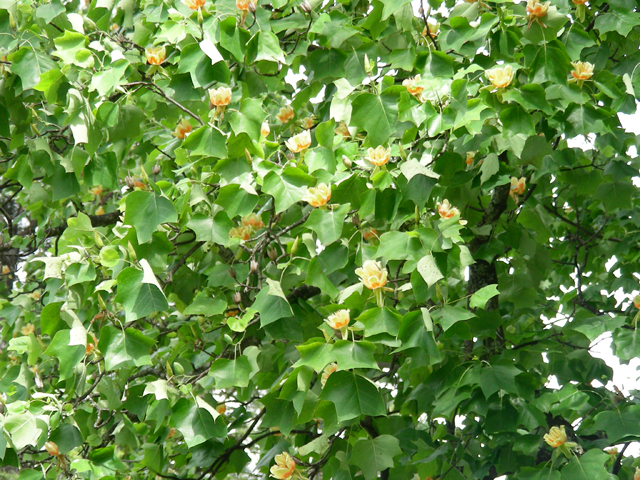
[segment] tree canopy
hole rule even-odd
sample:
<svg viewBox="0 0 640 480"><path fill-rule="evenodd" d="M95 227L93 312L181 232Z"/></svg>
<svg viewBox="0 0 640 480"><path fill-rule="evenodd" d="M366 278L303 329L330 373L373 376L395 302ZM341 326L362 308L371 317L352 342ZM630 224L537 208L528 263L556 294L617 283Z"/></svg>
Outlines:
<svg viewBox="0 0 640 480"><path fill-rule="evenodd" d="M640 435L640 401L632 385L612 385L613 370L592 352L596 341L610 335L614 357L624 364L640 356L637 261L640 257L640 195L633 181L639 172L638 137L621 126L619 114L634 114L640 92L640 2L632 0L426 1L418 7L407 0L140 0L0 0L0 445L0 464L24 480L67 478L98 480L275 478L340 480L415 479L638 480L640 462L624 452Z"/></svg>

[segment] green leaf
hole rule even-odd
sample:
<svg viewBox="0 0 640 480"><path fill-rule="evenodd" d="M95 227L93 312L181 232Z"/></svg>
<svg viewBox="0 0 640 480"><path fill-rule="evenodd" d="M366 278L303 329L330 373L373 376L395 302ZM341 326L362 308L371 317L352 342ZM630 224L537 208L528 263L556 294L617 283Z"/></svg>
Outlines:
<svg viewBox="0 0 640 480"><path fill-rule="evenodd" d="M42 419L38 418L29 411L23 413L15 414L11 413L6 416L4 420L4 428L8 433L15 448L19 450L27 446L36 446L41 435L47 432L47 425Z"/></svg>
<svg viewBox="0 0 640 480"><path fill-rule="evenodd" d="M125 199L126 210L125 213L124 223L135 227L138 240L139 243L146 243L150 241L153 234L161 223L177 221L177 212L171 200L155 192L135 191L128 194Z"/></svg>
<svg viewBox="0 0 640 480"><path fill-rule="evenodd" d="M246 133L250 136L253 141L259 141L261 136L261 127L263 122L267 117L261 106L264 103L260 100L251 98L247 98L241 102L240 110L232 113L229 119L229 122L235 134Z"/></svg>
<svg viewBox="0 0 640 480"><path fill-rule="evenodd" d="M612 181L614 182L603 183L597 187L594 197L602 201L608 212L612 212L618 209L631 208L631 197L635 194L637 189L631 182L619 181Z"/></svg>
<svg viewBox="0 0 640 480"><path fill-rule="evenodd" d="M209 409L199 407L191 399L181 398L173 408L169 424L178 430L183 435L185 442L189 448L199 445L213 438L224 438L227 433L226 427L221 417L214 418Z"/></svg>
<svg viewBox="0 0 640 480"><path fill-rule="evenodd" d="M347 370L357 368L364 368L379 369L376 361L374 355L376 348L375 344L365 341L354 342L343 340L339 340L333 345L332 353L336 358L338 370Z"/></svg>
<svg viewBox="0 0 640 480"><path fill-rule="evenodd" d="M595 20L595 29L601 33L615 32L624 37L628 35L640 22L640 13L621 8L615 7L608 12L597 16Z"/></svg>
<svg viewBox="0 0 640 480"><path fill-rule="evenodd" d="M506 108L500 112L500 119L503 125L503 135L511 137L518 134L531 135L535 135L535 129L531 115L524 110L519 105L515 105Z"/></svg>
<svg viewBox="0 0 640 480"><path fill-rule="evenodd" d="M227 302L222 298L214 298L209 292L200 292L193 301L183 312L184 315L203 315L210 316L222 314L227 307Z"/></svg>
<svg viewBox="0 0 640 480"><path fill-rule="evenodd" d="M403 453L399 445L399 440L391 435L384 434L372 439L364 438L359 439L354 445L349 462L354 465L359 466L366 480L370 480L378 477L378 473L388 468L394 468L394 463L393 458Z"/></svg>
<svg viewBox="0 0 640 480"><path fill-rule="evenodd" d="M396 129L398 114L397 100L395 96L387 95L384 94L379 96L367 93L364 93L357 96L352 103L352 109L351 123L367 132L369 143L374 147L385 144L390 136L394 134Z"/></svg>
<svg viewBox="0 0 640 480"><path fill-rule="evenodd" d="M592 428L595 430L604 430L612 445L621 441L637 440L640 436L640 425L638 421L640 410L637 406L632 406L620 411L618 410L601 412L594 417L594 424Z"/></svg>
<svg viewBox="0 0 640 480"><path fill-rule="evenodd" d="M53 54L60 58L65 64L78 66L82 68L90 68L94 65L94 60L89 50L84 47L88 39L83 34L66 30L63 36L58 37L54 40L57 50Z"/></svg>
<svg viewBox="0 0 640 480"><path fill-rule="evenodd" d="M333 345L325 342L314 342L309 344L296 346L296 347L300 354L301 358L292 367L297 368L303 366L308 366L318 373L321 373L328 364L336 360L332 352Z"/></svg>
<svg viewBox="0 0 640 480"><path fill-rule="evenodd" d="M569 464L563 467L561 471L561 480L610 480L611 476L604 465L609 459L610 455L600 449L590 449L583 455L579 457L574 455Z"/></svg>
<svg viewBox="0 0 640 480"><path fill-rule="evenodd" d="M111 326L106 326L100 331L99 348L105 359L105 367L108 371L129 366L140 366L152 364L149 354L151 347L155 344L154 340L146 336L138 330L132 328L128 328L123 331Z"/></svg>
<svg viewBox="0 0 640 480"><path fill-rule="evenodd" d="M416 235L405 232L392 231L384 233L380 237L380 243L376 255L383 258L388 261L391 260L405 260L414 259L419 256L423 246L421 241Z"/></svg>
<svg viewBox="0 0 640 480"><path fill-rule="evenodd" d="M304 225L305 226L316 233L321 243L326 246L338 240L341 236L347 213L350 208L350 204L348 203L340 206L336 209L331 210L315 209L312 211Z"/></svg>
<svg viewBox="0 0 640 480"><path fill-rule="evenodd" d="M418 271L429 287L435 284L440 279L444 278L437 265L433 256L434 255L428 254L423 257L418 261L417 266Z"/></svg>
<svg viewBox="0 0 640 480"><path fill-rule="evenodd" d="M55 357L59 360L60 376L60 380L65 380L73 376L75 367L85 357L85 345L76 345L70 346L71 336L70 337L71 330L65 330L58 331L44 353L50 356Z"/></svg>
<svg viewBox="0 0 640 480"><path fill-rule="evenodd" d="M182 143L183 148L190 150L192 154L197 155L211 156L217 158L224 158L227 156L226 137L217 127L203 126L190 134Z"/></svg>
<svg viewBox="0 0 640 480"><path fill-rule="evenodd" d="M296 167L287 167L279 174L273 171L269 172L264 178L263 189L264 192L274 197L277 214L285 210L295 203L301 201L307 191L307 186L312 185L316 179L306 174L300 169Z"/></svg>
<svg viewBox="0 0 640 480"><path fill-rule="evenodd" d="M338 295L339 291L328 278L323 270L318 257L314 257L309 263L309 266L307 272L307 277L305 281L307 285L319 287L323 292L333 298L334 298Z"/></svg>
<svg viewBox="0 0 640 480"><path fill-rule="evenodd" d="M248 358L242 355L233 360L221 358L214 361L209 370L209 375L215 379L216 388L220 389L234 387L247 387L251 378L252 368Z"/></svg>
<svg viewBox="0 0 640 480"><path fill-rule="evenodd" d="M46 72L55 68L55 63L48 57L35 52L30 46L23 46L12 56L11 71L20 77L23 89L27 89L32 88L39 84L41 76Z"/></svg>
<svg viewBox="0 0 640 480"><path fill-rule="evenodd" d="M52 337L61 329L69 328L68 324L61 318L60 312L63 302L54 302L46 305L42 310L40 317L40 324L41 332Z"/></svg>
<svg viewBox="0 0 640 480"><path fill-rule="evenodd" d="M266 279L268 285L262 289L256 297L252 308L256 310L260 315L261 326L263 327L281 318L292 316L293 312L282 290L279 282L270 279Z"/></svg>
<svg viewBox="0 0 640 480"><path fill-rule="evenodd" d="M257 56L255 60L256 62L262 60L281 63L286 63L284 53L280 47L279 39L274 33L267 31L261 31L258 36L258 49Z"/></svg>
<svg viewBox="0 0 640 480"><path fill-rule="evenodd" d="M65 454L69 453L73 449L82 445L84 440L78 428L68 423L64 423L50 433L49 440L57 444L60 453Z"/></svg>
<svg viewBox="0 0 640 480"><path fill-rule="evenodd" d="M157 311L162 311L168 308L168 303L161 289L149 267L146 272L130 267L121 271L117 278L118 289L115 301L121 303L125 309L127 322L130 322L148 315Z"/></svg>
<svg viewBox="0 0 640 480"><path fill-rule="evenodd" d="M432 317L437 320L445 331L452 327L455 323L475 317L475 314L463 308L446 305L441 308L432 312Z"/></svg>
<svg viewBox="0 0 640 480"><path fill-rule="evenodd" d="M364 325L365 329L365 337L376 335L380 333L388 333L391 335L395 336L399 333L400 323L402 316L394 310L387 307L375 308L364 311L356 320Z"/></svg>
<svg viewBox="0 0 640 480"><path fill-rule="evenodd" d="M377 416L386 414L386 407L381 395L374 383L368 379L352 372L342 371L330 375L320 397L321 399L330 401L334 403L338 416L339 421L343 422L362 415L366 415Z"/></svg>
<svg viewBox="0 0 640 480"><path fill-rule="evenodd" d="M522 372L511 363L507 361L499 361L490 365L485 365L481 368L480 379L479 383L485 397L487 399L500 390L503 390L508 393L517 393L515 381L515 377Z"/></svg>
<svg viewBox="0 0 640 480"><path fill-rule="evenodd" d="M122 84L121 80L129 64L129 62L125 59L120 59L113 62L109 67L93 76L91 80L91 90L97 90L101 96L106 96L111 94L115 88ZM107 125L111 127L116 125Z"/></svg>
<svg viewBox="0 0 640 480"><path fill-rule="evenodd" d="M497 285L488 285L476 291L470 298L469 307L473 309L478 308L484 309L488 300L500 293L497 288Z"/></svg>
<svg viewBox="0 0 640 480"><path fill-rule="evenodd" d="M530 83L535 84L542 84L546 82L557 83L555 84L566 85L569 73L572 68L569 58L561 44L557 42L553 42L545 45L541 48L537 49L537 53L531 66L531 69L534 73Z"/></svg>

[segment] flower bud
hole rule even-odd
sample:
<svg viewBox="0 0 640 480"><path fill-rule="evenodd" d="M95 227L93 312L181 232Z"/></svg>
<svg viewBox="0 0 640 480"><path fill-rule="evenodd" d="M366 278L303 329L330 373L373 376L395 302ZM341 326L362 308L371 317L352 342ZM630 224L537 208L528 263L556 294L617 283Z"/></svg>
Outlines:
<svg viewBox="0 0 640 480"><path fill-rule="evenodd" d="M271 247L267 249L267 254L270 260L274 262L275 262L278 256L277 251L275 248Z"/></svg>
<svg viewBox="0 0 640 480"><path fill-rule="evenodd" d="M228 270L230 276L234 279L236 279L237 275L235 270L232 268L230 268L229 271Z"/></svg>
<svg viewBox="0 0 640 480"><path fill-rule="evenodd" d="M360 223L359 217L358 217L357 213L353 215L351 219L353 225L357 228L359 227Z"/></svg>
<svg viewBox="0 0 640 480"><path fill-rule="evenodd" d="M252 13L252 14L256 12L256 6L253 2L249 2L248 9L249 12Z"/></svg>
<svg viewBox="0 0 640 480"><path fill-rule="evenodd" d="M306 0L304 0L299 6L301 10L305 13L310 13L312 8L308 1Z"/></svg>
<svg viewBox="0 0 640 480"><path fill-rule="evenodd" d="M45 450L52 456L58 456L59 454L59 450L57 444L51 441L47 441L44 445Z"/></svg>
<svg viewBox="0 0 640 480"><path fill-rule="evenodd" d="M260 266L258 262L254 260L251 260L250 265L250 273L255 273L259 270Z"/></svg>
<svg viewBox="0 0 640 480"><path fill-rule="evenodd" d="M124 180L126 185L129 189L133 189L135 186L135 182L134 178L130 175L127 175Z"/></svg>
<svg viewBox="0 0 640 480"><path fill-rule="evenodd" d="M240 292L236 292L232 295L232 299L234 303L239 304L241 303L241 294Z"/></svg>
<svg viewBox="0 0 640 480"><path fill-rule="evenodd" d="M342 155L342 162L344 166L348 169L350 169L352 166L352 162L346 155Z"/></svg>
<svg viewBox="0 0 640 480"><path fill-rule="evenodd" d="M158 175L160 173L161 169L160 165L156 163L153 167L152 170L153 175Z"/></svg>

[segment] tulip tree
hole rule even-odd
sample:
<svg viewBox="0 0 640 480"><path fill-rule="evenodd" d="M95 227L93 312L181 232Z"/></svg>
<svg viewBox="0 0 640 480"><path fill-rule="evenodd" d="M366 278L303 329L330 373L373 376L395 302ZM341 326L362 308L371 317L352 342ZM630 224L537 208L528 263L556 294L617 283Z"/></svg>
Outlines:
<svg viewBox="0 0 640 480"><path fill-rule="evenodd" d="M640 437L640 403L633 385L613 384L613 369L593 352L595 344L610 337L613 357L625 364L640 355L636 302L640 231L637 136L623 128L619 114L634 114L640 90L640 2L629 0L478 1L340 0L237 0L69 0L0 0L0 267L0 462L6 475L28 480L44 478L198 480L248 478L363 480L468 479L631 480L640 461L626 454Z"/></svg>

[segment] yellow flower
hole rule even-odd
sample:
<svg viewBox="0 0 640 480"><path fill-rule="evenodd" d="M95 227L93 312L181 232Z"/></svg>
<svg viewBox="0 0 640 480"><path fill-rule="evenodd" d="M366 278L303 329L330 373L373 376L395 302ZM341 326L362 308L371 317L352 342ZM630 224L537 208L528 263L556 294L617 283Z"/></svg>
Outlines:
<svg viewBox="0 0 640 480"><path fill-rule="evenodd" d="M528 0L526 10L531 19L544 17L546 14L551 2L549 1L543 4L538 0Z"/></svg>
<svg viewBox="0 0 640 480"><path fill-rule="evenodd" d="M429 21L428 28L428 34L429 32L431 38L434 38L438 35L440 27L440 23L430 23ZM426 38L427 34L427 27L426 25L420 35Z"/></svg>
<svg viewBox="0 0 640 480"><path fill-rule="evenodd" d="M634 475L633 480L640 480L640 468L638 467L637 466Z"/></svg>
<svg viewBox="0 0 640 480"><path fill-rule="evenodd" d="M161 65L166 58L166 50L164 46L158 46L154 47L149 47L145 49L145 53L147 62L152 65Z"/></svg>
<svg viewBox="0 0 640 480"><path fill-rule="evenodd" d="M347 126L344 122L341 122L339 126L333 132L337 135L342 135L343 138L348 138L350 137L350 133Z"/></svg>
<svg viewBox="0 0 640 480"><path fill-rule="evenodd" d="M514 73L512 68L510 65L506 65L502 67L495 67L492 69L486 71L485 73L487 77L493 85L497 88L505 88L511 84L514 77Z"/></svg>
<svg viewBox="0 0 640 480"><path fill-rule="evenodd" d="M524 176L519 179L514 178L516 177L511 177L510 195L517 197L519 195L523 194L525 190L526 186L526 180Z"/></svg>
<svg viewBox="0 0 640 480"><path fill-rule="evenodd" d="M250 10L250 5L254 3L250 0L236 0L236 5L237 9L241 11L246 12Z"/></svg>
<svg viewBox="0 0 640 480"><path fill-rule="evenodd" d="M474 152L467 152L466 155L465 163L469 166L471 166L472 165L474 160L475 154Z"/></svg>
<svg viewBox="0 0 640 480"><path fill-rule="evenodd" d="M364 286L372 290L378 289L384 287L387 282L387 270L383 268L379 262L372 260L368 260L364 262L362 267L355 270L355 272L360 278Z"/></svg>
<svg viewBox="0 0 640 480"><path fill-rule="evenodd" d="M182 0L183 4L185 5L192 10L196 10L199 8L204 6L205 2L205 0Z"/></svg>
<svg viewBox="0 0 640 480"><path fill-rule="evenodd" d="M285 141L286 146L294 153L297 153L308 148L311 143L310 131L306 130L290 138L289 140Z"/></svg>
<svg viewBox="0 0 640 480"><path fill-rule="evenodd" d="M577 5L581 5L585 4L588 0L572 0L573 3Z"/></svg>
<svg viewBox="0 0 640 480"><path fill-rule="evenodd" d="M335 372L337 368L337 364L335 362L326 366L321 377L321 383L322 387L324 387L330 375Z"/></svg>
<svg viewBox="0 0 640 480"><path fill-rule="evenodd" d="M611 447L603 450L609 455L616 456L618 453L618 448L616 447Z"/></svg>
<svg viewBox="0 0 640 480"><path fill-rule="evenodd" d="M254 214L256 213L252 213L242 218L242 226L248 226L254 230L257 230L264 227L264 223L259 215Z"/></svg>
<svg viewBox="0 0 640 480"><path fill-rule="evenodd" d="M293 459L286 451L280 454L275 456L276 465L272 466L270 470L271 474L270 476L275 478L279 480L287 479L291 477L295 471L296 465Z"/></svg>
<svg viewBox="0 0 640 480"><path fill-rule="evenodd" d="M383 146L379 146L374 149L372 148L368 148L368 153L367 160L372 164L376 166L381 166L385 164L390 160L391 147L385 149Z"/></svg>
<svg viewBox="0 0 640 480"><path fill-rule="evenodd" d="M424 90L424 86L419 82L423 82L419 74L414 77L405 79L401 86L405 87L410 94L419 99L420 99L420 95Z"/></svg>
<svg viewBox="0 0 640 480"><path fill-rule="evenodd" d="M453 217L456 215L460 215L460 210L455 207L451 206L449 201L445 198L441 204L441 202L437 202L438 212L441 218L448 219Z"/></svg>
<svg viewBox="0 0 640 480"><path fill-rule="evenodd" d="M526 9L529 16L529 21L527 27L528 30L534 21L540 24L542 27L546 27L544 24L540 22L540 19L545 16L550 5L550 0L543 4L538 0L528 0Z"/></svg>
<svg viewBox="0 0 640 480"><path fill-rule="evenodd" d="M229 105L231 101L231 96L232 92L230 88L222 87L218 87L220 88L210 90L209 92L210 100L212 105L218 107Z"/></svg>
<svg viewBox="0 0 640 480"><path fill-rule="evenodd" d="M223 414L226 412L226 406L223 404L221 404L217 406L216 409L217 412L222 415Z"/></svg>
<svg viewBox="0 0 640 480"><path fill-rule="evenodd" d="M268 136L270 132L270 128L268 123L266 121L262 123L261 130L261 134L263 137L267 137Z"/></svg>
<svg viewBox="0 0 640 480"><path fill-rule="evenodd" d="M307 193L303 199L304 200L314 207L320 207L326 204L330 200L331 196L331 187L323 183L319 183L317 187L309 187Z"/></svg>
<svg viewBox="0 0 640 480"><path fill-rule="evenodd" d="M312 128L315 122L313 117L307 117L302 120L301 125L303 129L307 130Z"/></svg>
<svg viewBox="0 0 640 480"><path fill-rule="evenodd" d="M582 80L580 81L588 80L593 75L594 65L588 62L576 61L578 62L572 62L573 69L570 74L577 80Z"/></svg>
<svg viewBox="0 0 640 480"><path fill-rule="evenodd" d="M244 241L250 240L253 230L250 226L243 226L241 227L235 227L230 230L229 234L230 238L238 238Z"/></svg>
<svg viewBox="0 0 640 480"><path fill-rule="evenodd" d="M276 117L280 122L284 124L288 122L294 118L294 112L291 106L280 107L279 112L276 116Z"/></svg>
<svg viewBox="0 0 640 480"><path fill-rule="evenodd" d="M555 449L565 443L567 439L564 426L559 427L555 426L550 429L549 433L544 435L544 439L547 444Z"/></svg>
<svg viewBox="0 0 640 480"><path fill-rule="evenodd" d="M185 138L186 134L192 131L192 127L188 121L189 120L183 119L176 125L176 130L172 133L176 138L183 139Z"/></svg>
<svg viewBox="0 0 640 480"><path fill-rule="evenodd" d="M337 311L328 317L325 321L332 329L337 330L345 327L349 324L350 320L350 309L342 309Z"/></svg>
<svg viewBox="0 0 640 480"><path fill-rule="evenodd" d="M35 332L35 328L33 324L29 323L21 328L21 334L26 336L31 334Z"/></svg>
<svg viewBox="0 0 640 480"><path fill-rule="evenodd" d="M58 456L59 454L59 450L57 444L51 441L47 441L44 445L45 450L52 456Z"/></svg>
<svg viewBox="0 0 640 480"><path fill-rule="evenodd" d="M635 308L640 309L640 295L636 295L633 300L633 304Z"/></svg>
<svg viewBox="0 0 640 480"><path fill-rule="evenodd" d="M98 186L95 186L90 189L90 193L97 196L103 193L103 187L100 185L96 185Z"/></svg>

